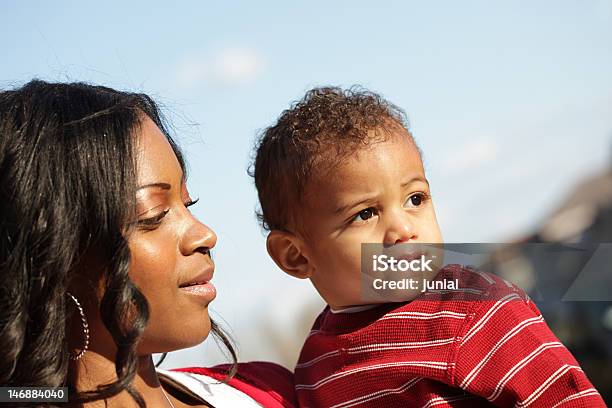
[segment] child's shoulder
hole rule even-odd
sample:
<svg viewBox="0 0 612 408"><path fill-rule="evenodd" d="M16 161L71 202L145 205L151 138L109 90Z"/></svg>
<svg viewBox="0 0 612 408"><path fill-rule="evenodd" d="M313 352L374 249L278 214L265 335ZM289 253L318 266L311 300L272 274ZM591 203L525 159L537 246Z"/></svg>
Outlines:
<svg viewBox="0 0 612 408"><path fill-rule="evenodd" d="M340 335L347 334L354 335L382 329L386 332L394 332L403 333L407 330L414 333L430 333L432 325L438 330L451 335L474 323L475 318L484 314L492 308L508 303L514 303L503 312L524 315L540 314L525 292L517 286L495 275L467 266L451 264L440 270L435 279L439 284L432 289L426 290L416 298L408 302L373 305L357 312L345 313L332 312L328 305L317 318L310 334Z"/></svg>
<svg viewBox="0 0 612 408"><path fill-rule="evenodd" d="M444 267L430 284L431 288L412 301L401 305L385 315L397 316L398 314L419 316L422 312L423 316L448 317L464 321L460 323L469 325L474 318L487 314L490 310L504 308L504 314L535 315L541 314L524 290L496 275L482 271L470 266L452 264Z"/></svg>
<svg viewBox="0 0 612 408"><path fill-rule="evenodd" d="M470 301L474 302L483 301L497 301L512 298L528 302L529 298L523 289L508 281L494 274L489 273L468 265L450 264L441 269L433 281L429 283L430 288L418 299L427 300L439 299L441 301Z"/></svg>
<svg viewBox="0 0 612 408"><path fill-rule="evenodd" d="M460 309L466 315L463 328L466 339L482 335L489 336L490 332L500 332L501 328L509 328L521 327L522 324L545 323L540 311L524 290L512 283L496 275L482 271L470 266L458 265L449 265L440 271L436 279L444 279L453 280L458 284L458 289L447 291L431 291L420 296L425 302L437 304L442 308L447 308L452 305Z"/></svg>

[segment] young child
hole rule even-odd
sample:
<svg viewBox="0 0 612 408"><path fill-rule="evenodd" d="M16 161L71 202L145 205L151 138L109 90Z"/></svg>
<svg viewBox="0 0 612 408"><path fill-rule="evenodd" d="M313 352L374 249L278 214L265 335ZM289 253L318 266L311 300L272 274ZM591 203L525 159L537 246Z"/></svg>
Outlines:
<svg viewBox="0 0 612 408"><path fill-rule="evenodd" d="M253 171L261 207L260 220L268 232L267 249L276 264L287 273L301 279L309 278L328 305L317 319L304 344L295 372L295 387L300 405L307 407L431 407L435 406L606 407L603 401L573 357L548 328L537 308L521 290L497 277L455 265L444 267L438 274L460 278L478 293L498 293L495 299L463 296L459 291L397 303L372 304L363 300L361 273L361 243L377 243L389 246L406 243L442 243L441 236L419 150L408 130L403 112L374 93L334 88L320 88L309 91L304 99L282 114L277 123L264 132L258 146Z"/></svg>

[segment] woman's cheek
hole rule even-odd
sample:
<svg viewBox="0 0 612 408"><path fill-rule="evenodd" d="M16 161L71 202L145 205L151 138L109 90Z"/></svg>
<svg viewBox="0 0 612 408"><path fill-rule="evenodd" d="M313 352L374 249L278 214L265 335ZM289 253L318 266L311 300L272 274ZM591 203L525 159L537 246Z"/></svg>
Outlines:
<svg viewBox="0 0 612 408"><path fill-rule="evenodd" d="M156 270L163 268L163 264L167 257L168 254L164 253L164 246L160 245L156 242L151 240L139 239L130 246L131 252L131 264L134 275L134 279L138 279L139 281L151 279L151 275L155 274Z"/></svg>

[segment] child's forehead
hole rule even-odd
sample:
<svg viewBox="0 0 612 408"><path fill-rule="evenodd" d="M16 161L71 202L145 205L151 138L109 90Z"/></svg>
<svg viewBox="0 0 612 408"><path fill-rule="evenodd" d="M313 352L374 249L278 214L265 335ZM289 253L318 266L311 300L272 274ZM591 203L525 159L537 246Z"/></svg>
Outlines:
<svg viewBox="0 0 612 408"><path fill-rule="evenodd" d="M425 178L421 158L417 148L408 136L394 135L386 139L355 150L341 157L331 157L320 165L315 167L305 189L305 195L311 200L318 201L333 200L347 194L364 194L377 191L383 188L404 183L407 180L419 176Z"/></svg>

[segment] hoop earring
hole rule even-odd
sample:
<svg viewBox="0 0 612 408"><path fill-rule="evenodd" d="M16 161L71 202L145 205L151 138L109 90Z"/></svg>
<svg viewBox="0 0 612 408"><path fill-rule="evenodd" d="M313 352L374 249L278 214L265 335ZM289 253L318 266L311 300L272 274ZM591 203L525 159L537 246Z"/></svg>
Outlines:
<svg viewBox="0 0 612 408"><path fill-rule="evenodd" d="M89 341L89 332L88 323L83 309L81 305L75 296L74 296L69 292L65 292L74 302L79 312L82 325L83 329L83 333L84 343L81 349L81 351L76 354L70 353L70 360L75 361L81 359L88 349Z"/></svg>

